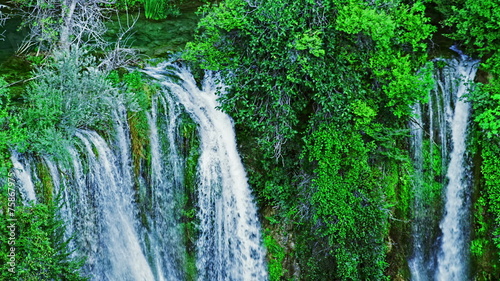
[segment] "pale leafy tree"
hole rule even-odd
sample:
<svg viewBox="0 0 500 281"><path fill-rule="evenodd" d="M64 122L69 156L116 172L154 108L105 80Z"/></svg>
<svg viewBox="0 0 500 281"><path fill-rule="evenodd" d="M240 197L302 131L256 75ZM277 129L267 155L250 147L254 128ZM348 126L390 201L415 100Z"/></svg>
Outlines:
<svg viewBox="0 0 500 281"><path fill-rule="evenodd" d="M5 22L7 18L7 15L2 11L7 8L9 8L5 5L0 4L0 25L3 25Z"/></svg>
<svg viewBox="0 0 500 281"><path fill-rule="evenodd" d="M135 49L130 47L128 43L132 36L134 27L139 18L140 14L137 14L137 16L130 16L127 12L127 16L125 22L122 22L118 16L119 29L116 35L117 39L113 44L110 51L106 52L105 56L100 63L98 67L101 69L109 70L114 69L135 63L138 59L138 51Z"/></svg>
<svg viewBox="0 0 500 281"><path fill-rule="evenodd" d="M21 12L24 17L24 25L30 29L30 34L17 52L22 53L34 46L43 51L51 51L55 49L66 49L73 45L82 46L84 45L102 48L106 47L106 43L102 36L106 30L104 21L111 10L110 5L114 3L114 0L25 0L20 2L22 8Z"/></svg>
<svg viewBox="0 0 500 281"><path fill-rule="evenodd" d="M3 10L7 8L9 8L5 5L0 4L0 26L3 26L8 17L4 12ZM3 32L1 32L0 35L0 40L3 40Z"/></svg>
<svg viewBox="0 0 500 281"><path fill-rule="evenodd" d="M137 60L137 51L127 46L126 42L133 30L137 18L128 20L125 25L120 22L120 30L117 35L117 40L113 43L105 41L102 36L107 30L104 22L114 10L115 0L18 0L24 19L24 25L30 29L29 34L17 51L18 55L24 53L35 47L38 53L43 52L51 53L57 50L67 50L71 46L88 49L98 49L103 50L108 49L104 59L100 62L99 67L109 70L132 63Z"/></svg>

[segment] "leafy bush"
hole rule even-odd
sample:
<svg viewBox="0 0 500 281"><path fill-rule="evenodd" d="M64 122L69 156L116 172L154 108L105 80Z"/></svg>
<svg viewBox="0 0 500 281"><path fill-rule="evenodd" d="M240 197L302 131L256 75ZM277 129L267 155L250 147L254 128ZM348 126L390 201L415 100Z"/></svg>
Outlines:
<svg viewBox="0 0 500 281"><path fill-rule="evenodd" d="M456 0L452 1L440 0L434 0L437 6L437 10L442 13L443 23L452 28L451 32L447 35L453 39L462 41L467 49L469 54L477 53L482 56L496 51L500 45L500 13L500 2L493 0L480 1L468 0Z"/></svg>
<svg viewBox="0 0 500 281"><path fill-rule="evenodd" d="M6 169L9 165L10 161L6 161L10 156L9 149L16 147L23 150L27 136L25 128L22 128L21 123L18 117L15 113L15 108L12 104L11 99L11 95L6 82L1 76L0 79L0 169L4 169L3 173L6 174ZM0 171L0 176L3 174Z"/></svg>
<svg viewBox="0 0 500 281"><path fill-rule="evenodd" d="M58 154L61 146L71 138L77 128L88 128L105 130L110 127L111 113L111 98L117 95L117 91L106 79L106 74L95 67L95 59L80 49L74 49L55 52L52 62L47 65L37 68L34 74L35 78L28 87L25 97L26 102L21 117L25 125L30 143L29 150L43 153Z"/></svg>
<svg viewBox="0 0 500 281"><path fill-rule="evenodd" d="M365 280L368 276L376 280L383 280L385 269L387 265L384 259L386 249L383 240L389 226L386 211L388 202L384 199L384 193L381 183L377 182L378 171L369 165L370 152L375 148L373 143L365 143L360 135L351 128L342 128L334 125L320 127L313 135L313 142L308 145L311 161L317 161L316 176L312 185L314 191L311 200L311 207L314 211L313 220L316 226L316 235L327 238L328 242L325 246L325 255L335 257L336 263L336 274L339 279L346 280Z"/></svg>

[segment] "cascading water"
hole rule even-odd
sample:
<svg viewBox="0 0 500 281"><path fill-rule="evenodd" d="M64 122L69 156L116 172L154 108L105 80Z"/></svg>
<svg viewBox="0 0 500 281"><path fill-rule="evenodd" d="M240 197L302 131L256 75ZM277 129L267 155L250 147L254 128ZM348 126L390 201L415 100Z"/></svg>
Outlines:
<svg viewBox="0 0 500 281"><path fill-rule="evenodd" d="M179 105L173 103L163 95L153 97L151 111L147 116L150 131L151 167L150 186L147 197L147 208L152 210L147 213L149 231L144 231L151 245L149 251L151 256L155 261L155 269L158 273L158 280L185 280L186 253L180 221L181 199L184 193L184 161L178 151L179 138L178 134L179 118L182 111ZM160 107L161 113L157 112Z"/></svg>
<svg viewBox="0 0 500 281"><path fill-rule="evenodd" d="M461 59L440 60L447 64L435 74L436 88L430 93L428 105L415 105L416 120L412 126L412 142L415 171L415 199L413 227L413 257L408 261L413 281L438 280L467 280L468 274L468 251L469 213L470 203L468 191L470 185L469 166L467 162L466 143L469 114L469 104L462 98L468 91L468 83L474 78L478 61L469 58L459 52ZM433 199L431 194L435 191L435 185L444 190L444 212L440 224L436 212L432 212ZM424 134L428 136L427 143Z"/></svg>
<svg viewBox="0 0 500 281"><path fill-rule="evenodd" d="M181 212L185 203L185 177L186 161L181 154L182 139L180 133L181 115L188 113L198 125L200 144L200 154L197 172L197 207L198 235L196 243L196 267L198 280L267 280L267 275L257 213L242 164L236 149L234 130L230 118L216 109L216 77L209 75L205 78L202 91L198 88L192 76L186 68L163 64L155 68L150 68L144 71L159 80L163 87L163 92L151 97L152 107L146 115L149 132L148 141L150 153L149 166L140 168L138 175L132 162L132 150L131 133L127 123L127 112L122 102L114 102L113 118L115 124L108 141L95 132L86 130L77 130L73 144L65 147L66 156L56 160L46 156L36 158L13 153L11 159L14 165L14 172L25 202L36 201L35 186L39 183L37 167L44 166L50 176L54 190L62 200L60 215L66 223L65 238L74 237L70 246L75 251L73 256L87 256L83 271L92 280L186 280L193 277L193 273L188 273L189 263Z"/></svg>
<svg viewBox="0 0 500 281"><path fill-rule="evenodd" d="M166 91L170 92L175 100L181 103L186 110L199 126L201 152L198 171L199 181L197 198L199 211L198 216L200 221L199 228L200 234L197 243L197 258L198 280L267 280L267 275L264 260L264 251L260 243L260 225L257 218L257 211L247 181L245 172L236 148L235 136L232 121L227 115L216 109L218 105L216 92L223 86L216 83L216 75L207 75L204 80L202 90L198 88L192 75L187 69L170 64L162 64L157 67L147 69L146 73L159 80Z"/></svg>
<svg viewBox="0 0 500 281"><path fill-rule="evenodd" d="M466 84L464 82L457 84L456 93L455 108L450 122L451 130L451 139L453 148L450 155L450 160L446 176L449 181L446 188L445 207L445 212L444 217L439 226L443 232L442 239L441 251L438 258L438 265L436 279L440 281L451 280L467 280L468 274L468 251L467 238L469 226L469 207L468 188L470 185L469 165L466 160L466 146L467 128L469 116L469 104L461 98L466 93L468 89ZM470 81L475 77L477 61L472 61L462 54L462 64L458 64L457 71L460 76L464 77L465 82Z"/></svg>
<svg viewBox="0 0 500 281"><path fill-rule="evenodd" d="M93 202L88 202L98 205L92 218L85 218L85 221L92 219L98 226L96 235L97 241L90 241L97 245L95 252L90 255L96 258L95 262L91 264L92 268L90 272L101 280L153 280L153 274L148 264L147 259L141 247L141 243L136 229L135 208L133 202L133 184L124 172L120 168L119 161L101 137L94 132L81 131L76 134L83 143L89 163L89 172L87 180L89 184L79 188L92 188ZM119 149L127 149L125 146Z"/></svg>

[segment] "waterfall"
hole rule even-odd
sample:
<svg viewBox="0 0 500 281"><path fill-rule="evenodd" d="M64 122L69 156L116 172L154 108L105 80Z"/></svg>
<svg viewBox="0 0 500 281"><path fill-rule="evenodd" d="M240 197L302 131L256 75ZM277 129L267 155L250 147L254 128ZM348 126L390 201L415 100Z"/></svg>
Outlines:
<svg viewBox="0 0 500 281"><path fill-rule="evenodd" d="M467 130L469 115L469 104L462 98L468 92L468 83L474 79L478 61L471 59L459 52L460 58L445 60L441 59L437 62L446 65L435 72L436 87L429 95L428 103L414 106L415 120L411 125L412 135L411 139L415 171L414 181L415 191L414 217L412 222L413 230L413 257L408 261L413 281L438 280L468 280L468 261L469 251L468 247L469 219L469 204L470 170L468 162L466 148ZM434 208L441 200L445 200L443 209Z"/></svg>
<svg viewBox="0 0 500 281"><path fill-rule="evenodd" d="M257 217L257 211L247 181L245 172L237 151L234 130L231 118L217 109L217 90L224 90L223 86L217 83L217 77L212 74L207 74L203 81L203 88L199 89L192 75L187 68L177 66L170 64L162 64L157 67L146 69L146 73L159 80L166 91L171 92L172 98L180 103L199 126L201 152L198 171L199 183L197 197L198 201L199 237L196 244L197 252L197 258L198 280L267 280L264 259L264 252L261 245L260 226Z"/></svg>
<svg viewBox="0 0 500 281"><path fill-rule="evenodd" d="M267 276L257 211L236 146L234 128L230 118L217 109L216 91L220 86L215 75L207 75L200 90L188 69L168 64L143 70L161 83L162 91L151 96L151 108L146 112L143 126L147 126L146 144L149 155L137 168L133 162L132 133L127 121L128 115L123 101L118 98L113 103L113 127L105 136L90 130L77 129L72 142L64 147L64 156L55 158L45 155L34 157L13 152L11 157L14 172L25 202L38 201L35 186L41 185L39 174L49 175L54 192L62 200L59 214L66 226L64 238L74 237L69 247L74 250L73 257L83 256L87 258L82 272L92 280L158 280L173 281L197 278L201 280L267 280ZM188 115L196 123L200 146L196 175L196 202L191 202L196 210L196 233L191 235L193 250L187 244L182 213L186 204L186 159L182 152L181 124Z"/></svg>
<svg viewBox="0 0 500 281"><path fill-rule="evenodd" d="M466 146L467 128L469 116L469 104L461 98L466 93L468 89L465 83L472 80L475 76L477 61L473 61L462 55L462 63L458 64L456 69L458 73L465 80L457 85L455 89L456 94L455 107L452 115L449 121L451 129L451 136L452 150L450 154L450 160L446 175L449 181L446 189L444 217L440 224L440 228L443 234L440 254L438 258L438 265L436 279L440 281L451 280L467 280L468 274L468 251L467 238L469 226L469 203L468 188L470 184L469 166L466 160Z"/></svg>
<svg viewBox="0 0 500 281"><path fill-rule="evenodd" d="M151 111L147 116L150 132L151 166L151 185L148 197L150 211L147 216L150 230L146 234L151 244L156 246L150 249L151 255L155 260L155 269L158 273L158 280L185 280L184 274L186 261L186 254L180 220L180 200L184 191L184 170L184 161L180 155L177 147L179 116L181 112L179 106L166 100L163 95L153 97ZM162 107L163 116L158 116L158 106ZM160 134L159 128L163 129Z"/></svg>
<svg viewBox="0 0 500 281"><path fill-rule="evenodd" d="M87 180L89 184L80 188L91 188L93 202L89 202L97 205L95 216L86 219L94 221L98 226L97 241L91 241L99 246L94 250L98 252L89 256L96 258L96 262L91 263L92 268L90 272L101 280L153 280L153 274L149 266L145 255L141 247L141 243L136 228L135 210L133 202L133 194L132 183L124 170L120 169L119 161L102 138L94 132L80 131L76 134L84 145L86 155L89 162L89 172ZM125 146L120 149L127 149Z"/></svg>

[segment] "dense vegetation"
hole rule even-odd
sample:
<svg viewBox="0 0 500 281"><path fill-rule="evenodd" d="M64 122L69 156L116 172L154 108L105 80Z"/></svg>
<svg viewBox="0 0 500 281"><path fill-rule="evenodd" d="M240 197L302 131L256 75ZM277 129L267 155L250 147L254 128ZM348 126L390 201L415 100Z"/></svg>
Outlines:
<svg viewBox="0 0 500 281"><path fill-rule="evenodd" d="M201 21L202 32L195 43L189 46L186 57L200 63L201 67L220 71L225 74L225 82L232 86L228 94L222 97L223 109L235 118L243 142L249 151L245 155L264 155L260 158L246 157L247 164L255 170L250 172L252 184L263 202L279 208L275 219L293 224L300 242L294 254L299 257L302 280L326 280L333 277L345 280L383 280L388 266L386 256L391 219L407 220L409 213L409 173L408 156L405 150L406 127L411 105L422 100L432 84L428 69L424 66L426 59L425 41L434 29L423 15L424 6L420 2L410 5L402 3L376 3L368 5L354 1L290 1L286 2L264 1L255 6L239 0L222 2Z"/></svg>
<svg viewBox="0 0 500 281"><path fill-rule="evenodd" d="M361 1L351 0L299 0L279 1L225 0L207 4L199 9L203 16L195 40L186 47L183 58L191 62L193 68L219 70L229 88L226 95L221 96L222 109L233 117L250 181L263 212L271 280L399 280L408 278L407 259L411 253L410 239L413 195L411 185L413 170L409 152L408 123L412 116L411 106L426 99L433 82L429 53L435 54L434 41L442 32L450 40L443 44L458 43L465 52L481 59L481 73L474 91L468 96L474 107L474 136L470 145L476 154L477 177L474 195L474 228L471 245L474 263L474 275L480 280L500 279L500 171L500 76L500 5L496 1L392 0ZM123 101L130 112L148 109L147 99L136 76L119 74L110 70L120 67L130 53L102 39L107 9L113 7L121 10L143 8L146 18L158 20L179 12L179 4L194 1L123 0L119 1L93 0L84 5L78 0L23 1L19 0L17 6L25 17L24 25L31 31L22 50L30 54L33 70L30 82L25 84L20 94L10 91L12 81L0 80L0 149L2 178L8 178L10 149L63 157L57 148L71 140L76 128L90 128L104 132L110 125L110 101ZM39 205L18 207L16 217L23 222L19 231L31 237L40 237L33 253L48 251L54 256L32 256L44 260L31 266L25 261L26 275L40 273L56 279L67 269L77 281L79 261L70 263L66 247L57 247L55 234L61 225L55 216L56 201L47 195L47 200ZM132 127L134 151L141 155L144 117L133 117L129 121ZM3 181L5 189L0 197L4 209L8 204L8 181ZM8 248L2 240L2 266L6 266ZM31 224L27 213L34 213L40 224ZM8 225L8 212L2 212L2 225ZM144 159L135 155L134 165L138 166Z"/></svg>

